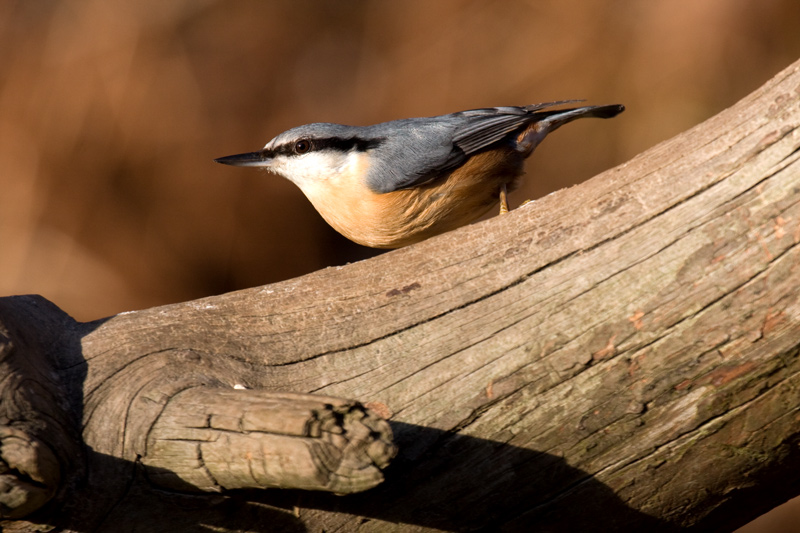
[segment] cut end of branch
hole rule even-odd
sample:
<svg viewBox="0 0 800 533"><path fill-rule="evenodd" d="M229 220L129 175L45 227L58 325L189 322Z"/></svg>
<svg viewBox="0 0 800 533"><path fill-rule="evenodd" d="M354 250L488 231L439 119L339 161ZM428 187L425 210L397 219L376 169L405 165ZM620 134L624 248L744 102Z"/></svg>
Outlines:
<svg viewBox="0 0 800 533"><path fill-rule="evenodd" d="M182 392L171 400L152 429L144 462L151 480L164 487L192 491L215 491L248 488L284 488L327 491L342 494L358 492L374 487L383 480L382 469L386 467L397 452L388 422L358 403L336 398L304 394L272 393L263 391L198 388Z"/></svg>

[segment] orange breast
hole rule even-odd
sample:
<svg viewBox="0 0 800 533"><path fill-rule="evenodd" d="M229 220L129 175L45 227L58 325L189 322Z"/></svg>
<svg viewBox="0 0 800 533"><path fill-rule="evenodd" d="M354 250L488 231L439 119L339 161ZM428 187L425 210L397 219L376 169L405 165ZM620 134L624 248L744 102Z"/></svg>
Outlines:
<svg viewBox="0 0 800 533"><path fill-rule="evenodd" d="M349 239L367 246L379 248L396 248L411 244L473 222L498 203L500 187L504 184L512 191L516 186L517 178L522 174L523 156L511 148L478 153L450 174L418 187L380 194L370 191L361 181L362 172L349 173L335 182L331 181L314 191L304 191L315 207L331 226Z"/></svg>

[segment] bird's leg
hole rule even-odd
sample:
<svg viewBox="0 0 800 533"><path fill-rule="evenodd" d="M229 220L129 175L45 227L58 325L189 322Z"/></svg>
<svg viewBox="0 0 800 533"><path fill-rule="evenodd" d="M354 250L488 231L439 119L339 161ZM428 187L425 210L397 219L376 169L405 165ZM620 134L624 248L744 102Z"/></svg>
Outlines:
<svg viewBox="0 0 800 533"><path fill-rule="evenodd" d="M507 189L506 184L502 184L500 190L499 196L500 202L500 215L505 214L509 212L507 200Z"/></svg>

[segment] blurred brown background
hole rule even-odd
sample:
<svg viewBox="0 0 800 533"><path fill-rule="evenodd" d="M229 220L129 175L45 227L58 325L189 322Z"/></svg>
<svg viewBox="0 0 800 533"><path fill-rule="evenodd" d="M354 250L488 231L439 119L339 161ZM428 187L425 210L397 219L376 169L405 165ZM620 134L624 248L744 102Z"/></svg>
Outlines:
<svg viewBox="0 0 800 533"><path fill-rule="evenodd" d="M528 163L528 180L512 200L516 203L589 178L698 123L736 102L800 56L800 4L797 0L467 1L229 1L5 0L0 9L0 295L38 292L81 320L269 283L379 253L348 242L327 227L295 187L283 179L251 170L213 164L213 158L258 149L277 133L300 124L319 121L366 124L410 116L436 115L475 107L524 104L568 98L586 98L591 103L624 103L629 110L615 120L574 122L548 139Z"/></svg>

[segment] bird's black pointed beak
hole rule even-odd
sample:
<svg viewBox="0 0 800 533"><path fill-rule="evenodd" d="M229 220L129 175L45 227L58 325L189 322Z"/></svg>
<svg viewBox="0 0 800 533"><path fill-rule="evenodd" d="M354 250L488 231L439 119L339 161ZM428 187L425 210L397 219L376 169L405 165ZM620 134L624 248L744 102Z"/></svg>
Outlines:
<svg viewBox="0 0 800 533"><path fill-rule="evenodd" d="M215 159L214 161L218 163L234 166L247 167L266 167L270 165L273 159L264 151L259 151L257 152L253 152L228 156Z"/></svg>

